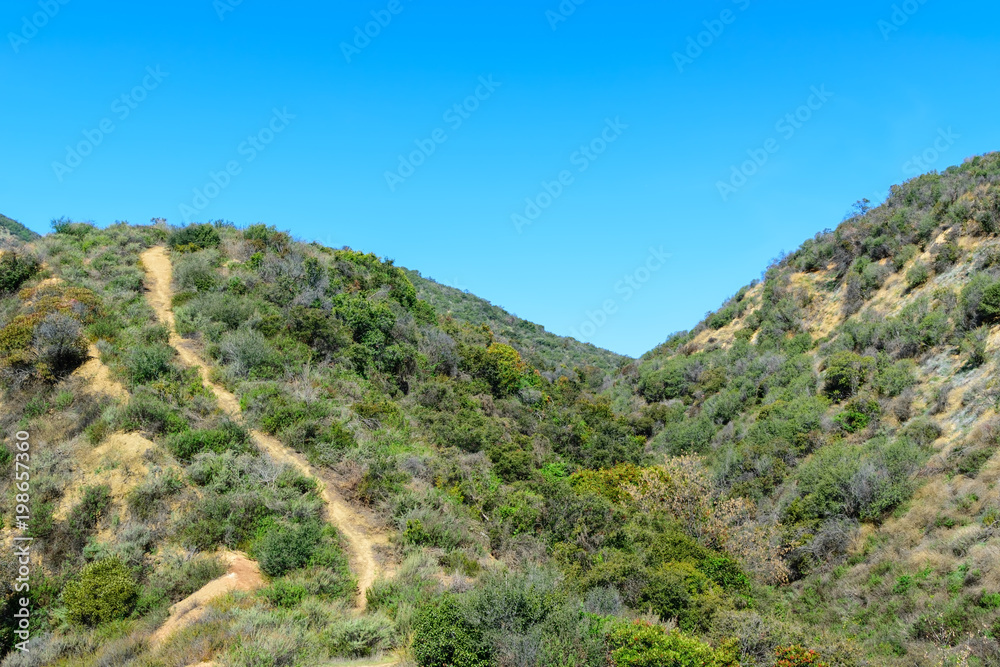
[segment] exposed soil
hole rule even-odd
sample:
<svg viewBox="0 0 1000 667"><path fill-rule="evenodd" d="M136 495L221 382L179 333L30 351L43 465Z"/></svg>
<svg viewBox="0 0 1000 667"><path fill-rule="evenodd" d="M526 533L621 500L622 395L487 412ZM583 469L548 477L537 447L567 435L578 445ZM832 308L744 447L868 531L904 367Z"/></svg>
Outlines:
<svg viewBox="0 0 1000 667"><path fill-rule="evenodd" d="M228 565L227 573L210 582L194 593L171 607L168 619L150 638L150 644L155 647L171 635L195 622L204 615L208 604L212 601L234 591L252 591L264 586L264 580L256 563L240 553L231 552L224 555Z"/></svg>
<svg viewBox="0 0 1000 667"><path fill-rule="evenodd" d="M91 391L104 394L116 399L123 400L127 399L128 393L122 385L111 377L109 369L100 359L100 354L95 344L90 346L88 352L89 359L74 373L85 381L87 388Z"/></svg>

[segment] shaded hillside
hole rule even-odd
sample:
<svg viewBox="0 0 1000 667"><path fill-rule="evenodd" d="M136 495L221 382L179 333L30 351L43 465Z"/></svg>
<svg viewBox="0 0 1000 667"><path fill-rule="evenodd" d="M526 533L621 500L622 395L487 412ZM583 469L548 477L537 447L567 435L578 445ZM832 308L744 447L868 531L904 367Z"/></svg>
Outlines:
<svg viewBox="0 0 1000 667"><path fill-rule="evenodd" d="M591 366L610 374L615 372L629 358L568 337L561 337L546 331L543 326L524 320L468 292L438 283L431 279L425 278L417 271L405 270L408 276L416 287L419 298L431 304L438 313L475 326L486 325L497 335L507 340L535 367L552 372L565 372Z"/></svg>

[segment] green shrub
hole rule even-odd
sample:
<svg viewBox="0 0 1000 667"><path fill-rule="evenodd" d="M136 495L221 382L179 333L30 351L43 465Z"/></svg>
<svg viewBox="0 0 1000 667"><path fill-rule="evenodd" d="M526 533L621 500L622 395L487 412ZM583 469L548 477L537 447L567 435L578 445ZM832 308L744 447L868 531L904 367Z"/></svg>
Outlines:
<svg viewBox="0 0 1000 667"><path fill-rule="evenodd" d="M704 631L711 618L700 618L694 604L697 598L708 590L711 585L709 578L689 563L665 563L651 572L647 583L641 596L643 607L647 605L662 618L676 618L681 629L688 631Z"/></svg>
<svg viewBox="0 0 1000 667"><path fill-rule="evenodd" d="M188 425L184 418L178 414L175 408L163 401L147 393L140 393L133 396L127 405L113 412L113 422L120 430L129 431L140 431L155 435L179 433L187 429Z"/></svg>
<svg viewBox="0 0 1000 667"><path fill-rule="evenodd" d="M229 370L235 377L255 379L265 379L277 376L282 372L282 363L280 357L265 337L258 331L251 329L241 329L235 332L225 334L220 341L221 362L229 366Z"/></svg>
<svg viewBox="0 0 1000 667"><path fill-rule="evenodd" d="M881 396L898 397L903 391L917 383L914 363L909 360L902 360L890 366L886 366L878 372L874 380L874 386Z"/></svg>
<svg viewBox="0 0 1000 667"><path fill-rule="evenodd" d="M249 432L246 428L234 422L226 420L218 428L203 430L191 430L172 436L167 442L167 447L179 460L188 462L197 454L208 451L220 454L227 451L231 451L237 454L244 453L257 453Z"/></svg>
<svg viewBox="0 0 1000 667"><path fill-rule="evenodd" d="M421 608L414 622L413 653L419 667L489 667L491 658L491 650L483 638L480 630L468 622L462 612L457 598L452 595L447 595Z"/></svg>
<svg viewBox="0 0 1000 667"><path fill-rule="evenodd" d="M277 577L304 566L312 559L320 544L322 536L322 526L314 522L299 524L278 524L263 528L255 541L253 552L263 571L270 576Z"/></svg>
<svg viewBox="0 0 1000 667"><path fill-rule="evenodd" d="M83 492L83 497L80 501L71 511L67 520L70 531L81 541L94 530L105 512L111 503L110 487L105 485L84 487Z"/></svg>
<svg viewBox="0 0 1000 667"><path fill-rule="evenodd" d="M184 484L177 472L172 469L164 473L153 474L129 493L127 499L130 510L138 519L145 520L155 515L159 509L158 505L160 501L177 493L183 488Z"/></svg>
<svg viewBox="0 0 1000 667"><path fill-rule="evenodd" d="M394 642L394 630L393 623L382 615L342 619L334 622L327 627L324 637L328 649L332 655L347 658L365 658L392 647Z"/></svg>
<svg viewBox="0 0 1000 667"><path fill-rule="evenodd" d="M166 560L150 577L148 588L161 592L164 597L172 603L183 599L201 588L206 584L220 577L226 573L227 567L219 558L209 555L201 555L191 559L186 559L182 556L177 556Z"/></svg>
<svg viewBox="0 0 1000 667"><path fill-rule="evenodd" d="M663 628L641 621L630 623L616 622L607 637L608 650L611 661L616 667L736 667L738 664L731 650L714 651L712 647L678 631L667 632Z"/></svg>
<svg viewBox="0 0 1000 667"><path fill-rule="evenodd" d="M906 273L906 283L907 289L911 291L925 284L930 279L930 269L924 262L918 262Z"/></svg>
<svg viewBox="0 0 1000 667"><path fill-rule="evenodd" d="M978 308L978 312L983 322L988 323L995 323L1000 321L1000 282L995 282L984 289Z"/></svg>
<svg viewBox="0 0 1000 667"><path fill-rule="evenodd" d="M286 580L276 580L268 587L261 592L261 595L269 601L272 605L288 609L296 607L305 599L308 594L308 590L303 585L290 582Z"/></svg>
<svg viewBox="0 0 1000 667"><path fill-rule="evenodd" d="M123 356L122 361L128 381L133 386L151 383L171 373L171 361L175 353L171 346L163 344L144 345L140 344L129 347Z"/></svg>
<svg viewBox="0 0 1000 667"><path fill-rule="evenodd" d="M988 339L991 330L987 326L982 326L967 333L962 340L961 345L961 350L963 354L968 360L969 367L978 367L984 364L988 361L987 349Z"/></svg>
<svg viewBox="0 0 1000 667"><path fill-rule="evenodd" d="M27 281L39 272L40 266L35 258L11 251L4 251L0 256L0 294L11 293L17 290Z"/></svg>
<svg viewBox="0 0 1000 667"><path fill-rule="evenodd" d="M179 260L175 262L174 271L174 279L178 289L184 292L205 292L210 291L216 287L219 281L215 266L218 261L218 253L214 251L200 252L184 256Z"/></svg>
<svg viewBox="0 0 1000 667"><path fill-rule="evenodd" d="M829 397L835 400L841 400L852 397L868 379L875 367L875 360L871 357L858 355L852 352L840 352L833 355L826 363L824 391Z"/></svg>
<svg viewBox="0 0 1000 667"><path fill-rule="evenodd" d="M168 242L172 248L182 251L191 251L220 246L221 238L218 231L211 224L193 224L175 231L170 236Z"/></svg>
<svg viewBox="0 0 1000 667"><path fill-rule="evenodd" d="M139 590L133 575L126 565L116 558L108 558L88 565L83 568L78 579L67 584L63 593L63 600L67 608L67 618L72 624L93 626L125 618L132 612L138 597Z"/></svg>

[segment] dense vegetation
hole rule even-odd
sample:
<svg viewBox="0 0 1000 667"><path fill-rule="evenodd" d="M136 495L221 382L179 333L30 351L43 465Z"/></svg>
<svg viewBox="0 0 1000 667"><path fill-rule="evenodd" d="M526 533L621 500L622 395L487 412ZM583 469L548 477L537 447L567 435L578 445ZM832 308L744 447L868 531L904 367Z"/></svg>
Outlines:
<svg viewBox="0 0 1000 667"><path fill-rule="evenodd" d="M35 441L31 527L41 559L33 593L37 636L31 656L11 654L8 665L179 665L211 657L225 665L307 665L390 652L421 667L491 665L735 666L992 665L1000 661L1000 524L995 326L1000 320L1000 155L988 155L896 187L878 208L861 201L837 229L821 233L771 267L690 332L679 333L636 361L551 335L467 294L438 285L374 255L301 243L266 225L110 226L57 222L53 233L28 245L8 240L0 269L0 377L5 386L3 467L12 472L11 433L26 429ZM257 429L302 453L353 505L385 526L389 539L363 614L349 611L355 587L341 535L326 522L317 482L260 451L249 429ZM155 244L171 248L176 326L240 403L246 423L225 414L148 306L139 254ZM242 550L260 564L267 586L218 600L211 613L156 648L148 643L170 605L221 573L220 549ZM80 369L95 349L125 393L92 391ZM121 439L138 435L144 452L129 459ZM5 519L13 515L13 486L3 496ZM5 647L13 627L10 604L4 614ZM120 475L127 463L141 474Z"/></svg>

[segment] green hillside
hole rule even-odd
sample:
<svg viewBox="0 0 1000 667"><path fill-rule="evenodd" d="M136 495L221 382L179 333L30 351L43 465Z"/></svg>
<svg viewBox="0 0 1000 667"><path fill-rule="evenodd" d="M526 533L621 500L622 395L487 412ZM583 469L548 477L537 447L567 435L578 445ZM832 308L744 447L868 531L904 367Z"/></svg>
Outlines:
<svg viewBox="0 0 1000 667"><path fill-rule="evenodd" d="M31 653L11 652L2 665L136 666L396 664L425 667L507 665L623 667L986 666L1000 664L1000 415L1000 153L897 185L882 206L859 203L848 219L803 244L695 327L634 360L557 336L485 302L368 254L301 243L265 225L109 226L62 222L46 237L12 244L0 259L0 361L4 534L34 537L30 591L15 591L18 564L10 549L3 558L2 647L14 647L22 596L31 605ZM31 464L27 488L16 486L24 459Z"/></svg>

